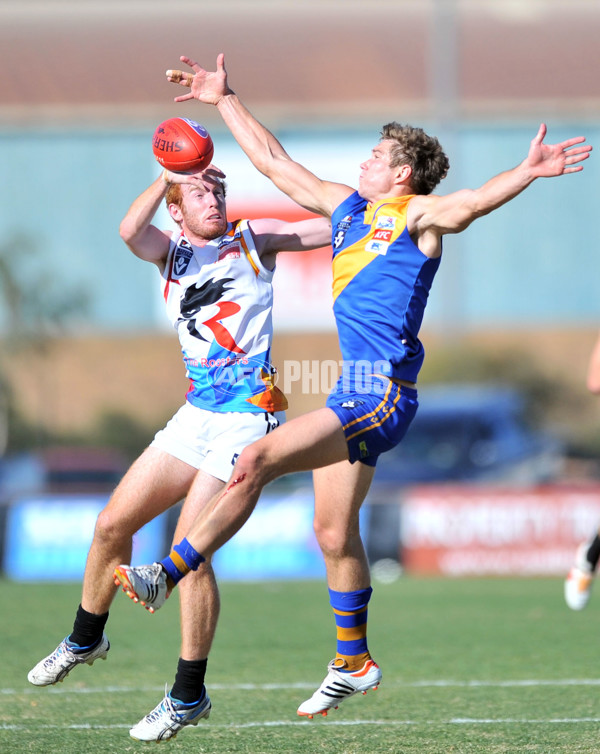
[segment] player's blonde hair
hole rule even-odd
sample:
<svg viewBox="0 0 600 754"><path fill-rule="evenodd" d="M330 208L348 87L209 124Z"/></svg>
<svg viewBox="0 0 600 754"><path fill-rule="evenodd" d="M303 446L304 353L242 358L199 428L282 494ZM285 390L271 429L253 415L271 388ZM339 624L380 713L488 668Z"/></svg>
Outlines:
<svg viewBox="0 0 600 754"><path fill-rule="evenodd" d="M449 169L449 161L437 138L428 135L420 128L392 122L383 126L381 133L381 139L393 142L390 152L390 166L394 167L407 163L412 169L410 184L415 193L422 195L430 194L446 175Z"/></svg>

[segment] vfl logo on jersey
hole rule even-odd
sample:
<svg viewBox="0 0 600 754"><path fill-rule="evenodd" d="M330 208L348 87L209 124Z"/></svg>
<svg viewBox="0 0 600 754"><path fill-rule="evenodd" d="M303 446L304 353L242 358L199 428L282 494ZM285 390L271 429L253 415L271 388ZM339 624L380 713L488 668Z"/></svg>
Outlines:
<svg viewBox="0 0 600 754"><path fill-rule="evenodd" d="M178 243L173 264L173 269L174 277L182 277L186 272L193 255L193 250L190 244L185 238L181 238Z"/></svg>
<svg viewBox="0 0 600 754"><path fill-rule="evenodd" d="M351 215L347 215L340 221L336 227L336 230L333 236L333 248L336 249L340 248L344 241L347 232L351 225L352 217Z"/></svg>

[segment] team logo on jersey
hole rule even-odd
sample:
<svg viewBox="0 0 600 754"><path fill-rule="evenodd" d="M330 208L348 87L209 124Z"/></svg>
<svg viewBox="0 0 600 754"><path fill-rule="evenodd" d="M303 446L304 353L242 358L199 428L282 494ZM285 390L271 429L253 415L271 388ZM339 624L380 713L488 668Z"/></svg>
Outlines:
<svg viewBox="0 0 600 754"><path fill-rule="evenodd" d="M375 253L381 255L386 255L389 243L382 241L373 239L366 244L365 251Z"/></svg>
<svg viewBox="0 0 600 754"><path fill-rule="evenodd" d="M340 248L344 241L347 232L351 225L352 217L351 215L347 215L337 224L335 233L333 235L333 248L336 249Z"/></svg>
<svg viewBox="0 0 600 754"><path fill-rule="evenodd" d="M375 227L376 229L391 230L395 229L395 218L390 216L382 215L377 217Z"/></svg>
<svg viewBox="0 0 600 754"><path fill-rule="evenodd" d="M221 346L234 353L246 353L236 343L234 338L220 321L237 313L241 308L237 303L229 301L220 301L228 289L227 284L233 281L233 277L220 280L211 279L200 286L189 286L181 302L180 309L182 317L178 321L186 321L188 331L192 336L204 341L208 341L198 330L197 324L205 326L211 331L216 342ZM217 313L203 321L201 319L201 308L214 304L217 306Z"/></svg>
<svg viewBox="0 0 600 754"><path fill-rule="evenodd" d="M219 249L218 257L217 261L219 262L225 259L233 259L241 257L241 249L239 243L229 243Z"/></svg>
<svg viewBox="0 0 600 754"><path fill-rule="evenodd" d="M173 272L175 277L182 277L186 272L193 255L193 250L190 244L185 238L181 238L178 243L173 264Z"/></svg>

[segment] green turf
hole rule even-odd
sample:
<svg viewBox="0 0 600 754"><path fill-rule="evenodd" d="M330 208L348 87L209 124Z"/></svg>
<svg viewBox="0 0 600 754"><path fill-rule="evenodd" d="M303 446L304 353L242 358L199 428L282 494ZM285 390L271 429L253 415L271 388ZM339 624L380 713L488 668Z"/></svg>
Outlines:
<svg viewBox="0 0 600 754"><path fill-rule="evenodd" d="M488 752L597 753L600 749L600 672L598 654L600 623L600 594L583 613L571 613L564 604L560 579L441 580L406 578L389 585L377 585L370 609L369 647L385 674L380 690L350 699L327 717L308 721L296 717L295 709L323 679L326 663L334 653L334 630L324 583L224 584L221 620L207 676L213 711L209 720L182 731L176 739L160 746L170 752L222 752L294 754L329 752L336 754ZM69 633L79 598L79 585L26 585L0 581L0 658L2 698L0 753L72 754L146 751L157 745L131 741L127 729L161 700L165 682L172 683L178 652L178 618L175 598L153 617L118 594L107 630L113 645L107 661L77 668L64 683L50 688L35 689L25 680L28 669Z"/></svg>

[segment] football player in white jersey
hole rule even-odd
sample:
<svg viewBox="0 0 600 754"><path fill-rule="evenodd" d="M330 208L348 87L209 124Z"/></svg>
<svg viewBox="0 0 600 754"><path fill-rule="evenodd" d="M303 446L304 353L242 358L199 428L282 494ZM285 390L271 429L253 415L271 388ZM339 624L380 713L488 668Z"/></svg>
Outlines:
<svg viewBox="0 0 600 754"><path fill-rule="evenodd" d="M134 255L159 267L168 313L179 335L190 386L184 405L131 466L98 518L84 573L82 596L71 633L27 674L30 682L41 687L62 681L75 666L106 658L110 645L103 630L116 591L111 577L116 566L130 561L133 535L151 520L185 498L175 533L175 542L179 542L205 504L223 488L242 449L277 427L287 406L284 395L275 387L269 358L272 338L271 311L273 298L271 281L278 251L302 251L326 246L330 243L331 224L321 217L293 223L273 219L227 222L224 174L213 166L193 175L164 172L133 203L120 225L120 235ZM219 614L219 592L210 563L206 563L180 588L181 651L174 685L155 709L130 730L132 737L145 741L170 739L185 725L194 725L210 714L211 704L204 685L205 669ZM180 231L165 231L151 223L163 200Z"/></svg>

